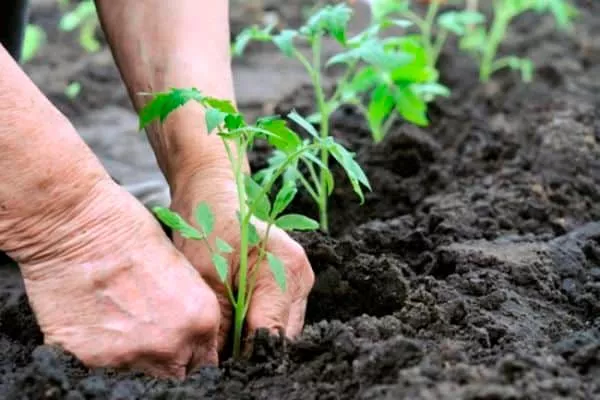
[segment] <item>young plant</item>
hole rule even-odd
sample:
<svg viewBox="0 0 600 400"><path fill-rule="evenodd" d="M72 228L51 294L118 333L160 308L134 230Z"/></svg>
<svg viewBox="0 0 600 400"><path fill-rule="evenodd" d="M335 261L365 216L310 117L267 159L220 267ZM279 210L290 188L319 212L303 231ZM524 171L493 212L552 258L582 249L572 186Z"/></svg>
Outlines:
<svg viewBox="0 0 600 400"><path fill-rule="evenodd" d="M507 68L520 72L523 80L527 82L532 80L534 67L533 62L529 59L510 55L508 56L497 57L498 48L504 39L510 24L515 18L528 11L534 11L538 13L550 12L554 17L559 27L564 29L570 27L573 19L577 13L577 9L566 0L498 0L493 2L493 17L489 29L484 26L483 21L477 23L474 29L466 31L460 42L460 47L474 55L479 62L480 80L486 83L496 71Z"/></svg>
<svg viewBox="0 0 600 400"><path fill-rule="evenodd" d="M59 22L59 29L67 32L71 32L79 29L79 44L89 53L93 53L99 51L101 46L99 42L96 38L96 31L99 26L99 21L96 10L95 4L93 0L84 0L78 4L75 8L70 11L66 11ZM60 5L64 10L68 5L68 1L61 0Z"/></svg>
<svg viewBox="0 0 600 400"><path fill-rule="evenodd" d="M200 203L195 211L195 223L186 221L178 214L166 208L158 207L153 210L161 221L187 239L202 241L210 252L213 264L227 292L235 313L234 322L233 353L236 358L240 353L242 329L251 299L255 281L260 265L266 260L276 281L282 290L286 291L286 272L282 261L266 250L270 232L273 226L289 231L318 229L319 223L302 215L284 213L297 193L296 181L283 179L281 187L274 196L270 196L279 180L291 171L296 171L300 163L313 169L318 166L325 171L327 190L333 189L333 179L330 171L314 156L314 152L327 151L337 159L350 178L358 195L363 198L362 185L369 188L369 183L362 170L348 151L329 137L320 137L311 124L294 111L287 117L308 130L310 140L301 140L300 136L290 129L284 120L277 117L260 118L255 124L249 124L230 102L206 96L194 88L188 89L173 89L167 92L154 94L153 99L140 111L140 128L145 128L150 123L157 120L162 122L175 110L191 101L198 103L205 109L205 122L208 133L217 135L222 139L237 186L237 216L239 223L239 243L228 243L220 237L214 237L215 217L208 204ZM243 160L247 151L257 139L265 139L282 155L270 173L259 182L243 172ZM236 283L229 275L228 254L234 252L234 246L238 246L239 256L239 266ZM258 255L255 265L250 265L248 254L253 247ZM263 221L265 228L260 235L254 224L258 220ZM303 175L297 172L295 178Z"/></svg>
<svg viewBox="0 0 600 400"><path fill-rule="evenodd" d="M473 25L485 22L485 16L468 4L466 9L445 11L440 13L440 6L448 1L442 0L430 0L426 13L423 17L414 11L410 0L370 0L372 17L377 21L386 18L391 14L398 15L401 19L395 22L406 27L416 26L418 33L414 37L419 41L425 52L427 64L430 68L435 69L442 49L451 33L462 37Z"/></svg>
<svg viewBox="0 0 600 400"><path fill-rule="evenodd" d="M395 37L384 39L379 38L379 33L384 29L395 25L395 21L384 18L375 21L362 32L353 37L348 38L348 25L353 11L344 3L333 6L325 6L310 16L302 27L296 30L284 30L276 33L271 25L263 28L252 26L239 34L233 46L233 54L241 55L250 41L273 42L286 56L296 59L306 69L314 89L317 112L307 120L319 123L319 136L323 141L330 136L329 121L331 114L343 104L355 104L364 114L369 124L375 141L379 142L398 117L419 125L428 125L426 116L427 104L434 96L447 94L447 89L436 83L437 71L428 67L423 56L423 48L415 40ZM328 231L328 165L330 153L329 148L320 148L318 156L321 162L316 171L309 170L312 182L300 180L302 184L318 206L320 217L320 226L323 231ZM344 66L346 71L338 80L335 92L327 96L323 83L324 69L333 65ZM325 37L333 38L341 47L341 51L328 60L323 60L322 47ZM298 48L299 43L310 46L310 56L306 55ZM364 97L370 98L365 105ZM281 155L275 154L275 161Z"/></svg>
<svg viewBox="0 0 600 400"><path fill-rule="evenodd" d="M47 41L47 36L45 31L40 26L33 24L29 24L26 26L22 50L21 60L25 63L31 61L38 53L41 48Z"/></svg>

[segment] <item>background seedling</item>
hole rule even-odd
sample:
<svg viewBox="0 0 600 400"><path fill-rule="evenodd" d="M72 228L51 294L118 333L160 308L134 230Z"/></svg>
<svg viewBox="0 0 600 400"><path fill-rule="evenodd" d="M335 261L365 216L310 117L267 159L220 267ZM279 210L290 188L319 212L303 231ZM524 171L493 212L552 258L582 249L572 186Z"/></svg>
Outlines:
<svg viewBox="0 0 600 400"><path fill-rule="evenodd" d="M508 56L496 57L499 47L505 37L510 24L515 18L528 11L534 11L538 13L550 12L554 17L559 27L563 29L570 28L577 11L567 0L498 0L493 2L493 16L489 29L484 25L484 21L476 22L476 28L465 31L460 42L460 47L474 55L479 62L480 80L486 83L496 71L507 68L519 71L524 81L528 82L532 80L534 67L533 62L528 59L510 55Z"/></svg>
<svg viewBox="0 0 600 400"><path fill-rule="evenodd" d="M26 63L32 60L38 53L40 49L45 43L47 39L47 36L44 30L40 26L33 24L28 24L26 27L22 50L21 58L22 62Z"/></svg>
<svg viewBox="0 0 600 400"><path fill-rule="evenodd" d="M302 27L296 30L286 29L276 33L273 26L262 27L252 26L239 34L233 46L233 54L240 56L251 41L261 41L272 42L287 56L295 59L303 65L311 80L314 89L317 112L308 118L310 122L319 122L319 136L323 141L330 136L329 120L332 113L342 104L354 104L363 112L369 123L375 141L380 141L399 116L415 124L428 125L426 116L427 104L434 96L447 94L447 89L436 83L437 72L427 66L422 47L418 42L409 38L394 37L386 39L379 38L379 33L384 29L404 23L387 19L388 13L384 13L362 32L353 37L348 37L348 25L353 12L345 3L333 6L326 6L313 13ZM328 166L330 151L323 147L318 155L320 162L316 171L310 171L310 181L299 180L319 207L320 225L323 231L328 231ZM345 72L339 79L334 93L327 97L323 84L323 70L331 65L345 66ZM323 41L325 37L333 38L341 47L341 51L329 60L323 60L322 49ZM300 43L309 45L311 55L307 56L297 47ZM364 97L370 98L366 103ZM281 155L275 154L275 159Z"/></svg>
<svg viewBox="0 0 600 400"><path fill-rule="evenodd" d="M195 211L195 225L187 221L175 212L163 207L154 208L154 212L162 222L187 239L203 241L210 253L213 265L226 289L235 312L233 351L235 358L240 354L242 330L254 287L256 277L261 264L266 260L276 281L282 290L286 291L286 274L283 262L267 250L269 234L273 226L288 231L318 229L319 223L300 214L284 214L287 208L293 200L297 192L295 181L284 179L272 201L270 195L279 179L293 172L295 178L302 176L297 170L300 163L314 168L316 164L325 171L328 191L333 188L333 179L330 170L314 156L315 152L326 150L337 159L349 176L359 196L363 196L361 185L368 187L369 183L360 167L346 149L329 137L320 137L311 125L297 113L293 112L288 117L308 130L311 139L304 141L278 117L261 118L254 124L249 124L230 102L205 96L195 89L173 89L167 92L155 94L152 100L140 111L140 128L144 128L153 121L163 122L172 112L190 101L196 102L204 108L206 129L209 134L216 134L222 139L235 179L238 195L239 243L228 243L220 237L214 237L216 218L208 204L200 202ZM277 150L280 157L268 174L263 174L263 178L259 181L244 173L243 165L246 152L257 139L265 139ZM239 267L236 282L232 282L229 272L228 255L234 251L234 245L239 252ZM258 259L254 265L249 265L248 253L251 248L257 249ZM261 220L265 227L261 233L254 224Z"/></svg>
<svg viewBox="0 0 600 400"><path fill-rule="evenodd" d="M101 44L96 38L96 31L99 26L99 21L94 1L92 0L86 0L79 3L76 7L71 10L67 10L69 4L69 0L60 0L59 5L66 11L59 23L59 28L66 32L71 32L79 29L79 43L87 52L92 53L96 52L101 49Z"/></svg>

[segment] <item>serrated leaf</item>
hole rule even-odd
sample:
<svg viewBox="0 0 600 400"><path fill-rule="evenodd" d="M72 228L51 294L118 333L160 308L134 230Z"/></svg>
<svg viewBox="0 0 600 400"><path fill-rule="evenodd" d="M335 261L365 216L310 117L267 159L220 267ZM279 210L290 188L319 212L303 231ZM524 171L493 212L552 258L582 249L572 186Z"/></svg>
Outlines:
<svg viewBox="0 0 600 400"><path fill-rule="evenodd" d="M371 11L372 18L377 22L381 21L385 18L390 14L395 13L400 13L408 10L410 2L405 0L370 0L369 3Z"/></svg>
<svg viewBox="0 0 600 400"><path fill-rule="evenodd" d="M262 187L258 183L253 180L251 176L246 175L244 180L246 193L248 198L248 205L253 208L255 216L264 221L268 221L271 208L270 202L267 196L263 191Z"/></svg>
<svg viewBox="0 0 600 400"><path fill-rule="evenodd" d="M429 122L426 115L427 107L425 101L421 98L412 90L410 86L396 88L395 95L396 108L403 118L410 122L420 126L427 126Z"/></svg>
<svg viewBox="0 0 600 400"><path fill-rule="evenodd" d="M267 137L267 141L274 147L287 153L297 150L302 144L300 137L288 127L285 121L279 118L264 118L257 121L257 126L260 128L272 133L272 135Z"/></svg>
<svg viewBox="0 0 600 400"><path fill-rule="evenodd" d="M340 53L332 57L327 63L327 66L342 63L349 64L359 59L371 65L384 69L389 70L403 66L413 61L414 57L410 54L400 51L384 48L384 43L376 39L372 39L364 42L358 47L346 52Z"/></svg>
<svg viewBox="0 0 600 400"><path fill-rule="evenodd" d="M219 252L224 253L232 253L234 250L232 246L227 243L227 242L220 238L216 238L216 246Z"/></svg>
<svg viewBox="0 0 600 400"><path fill-rule="evenodd" d="M286 274L284 265L281 260L271 253L267 253L267 261L275 280L282 292L286 292Z"/></svg>
<svg viewBox="0 0 600 400"><path fill-rule="evenodd" d="M205 114L205 121L207 129L207 133L210 134L218 127L223 124L228 114L213 108L207 108Z"/></svg>
<svg viewBox="0 0 600 400"><path fill-rule="evenodd" d="M214 216L209 205L205 202L201 202L197 207L195 211L195 217L196 221L201 228L204 234L208 236L213 232L215 223Z"/></svg>
<svg viewBox="0 0 600 400"><path fill-rule="evenodd" d="M165 225L172 229L172 230L180 233L182 237L189 239L200 240L204 238L205 236L193 227L186 222L179 214L167 208L163 207L153 207L153 212L160 221Z"/></svg>
<svg viewBox="0 0 600 400"><path fill-rule="evenodd" d="M359 197L362 203L364 203L364 195L362 189L361 184L370 190L371 190L370 184L364 172L358 163L354 159L354 155L337 143L334 143L330 149L331 154L344 169L350 181L354 191Z"/></svg>
<svg viewBox="0 0 600 400"><path fill-rule="evenodd" d="M195 88L189 88L185 89L173 88L170 91L156 94L140 111L139 116L139 130L143 129L149 124L157 119L162 123L168 116L168 115L191 100L197 101L201 101L203 97L200 91Z"/></svg>
<svg viewBox="0 0 600 400"><path fill-rule="evenodd" d="M383 139L384 132L382 130L383 121L387 118L394 108L395 104L395 100L391 90L384 83L375 88L371 95L371 98L367 108L367 119L374 138L377 142Z"/></svg>
<svg viewBox="0 0 600 400"><path fill-rule="evenodd" d="M311 135L314 137L318 138L319 134L312 124L311 124L303 117L294 110L288 114L288 118L290 119L299 125L304 129Z"/></svg>
<svg viewBox="0 0 600 400"><path fill-rule="evenodd" d="M291 30L284 30L277 35L273 37L273 41L277 47L281 50L283 54L289 57L293 57L295 48L293 43L294 39L297 35L297 31Z"/></svg>
<svg viewBox="0 0 600 400"><path fill-rule="evenodd" d="M283 185L277 194L274 202L272 212L272 216L275 218L288 207L295 197L298 191L294 182L290 181L286 181Z"/></svg>
<svg viewBox="0 0 600 400"><path fill-rule="evenodd" d="M276 226L286 231L310 231L315 230L319 228L319 223L309 218L299 214L288 214L278 218L275 223Z"/></svg>
<svg viewBox="0 0 600 400"><path fill-rule="evenodd" d="M227 114L238 114L236 109L231 101L212 97L203 97L202 103L208 107L213 108Z"/></svg>
<svg viewBox="0 0 600 400"><path fill-rule="evenodd" d="M256 228L254 224L250 223L249 222L248 229L248 234L249 244L252 246L257 246L261 241L261 239Z"/></svg>
<svg viewBox="0 0 600 400"><path fill-rule="evenodd" d="M216 254L216 253L212 255L212 261L219 276L220 281L223 283L227 282L227 278L229 270L229 266L227 260L220 254Z"/></svg>
<svg viewBox="0 0 600 400"><path fill-rule="evenodd" d="M309 18L305 26L301 28L300 32L311 37L325 33L329 34L341 44L346 44L346 36L347 26L352 14L352 10L346 5L342 3L334 6L329 5L324 7L319 10Z"/></svg>
<svg viewBox="0 0 600 400"><path fill-rule="evenodd" d="M225 118L225 127L230 131L235 130L243 126L245 126L245 123L242 115L238 114L228 114Z"/></svg>

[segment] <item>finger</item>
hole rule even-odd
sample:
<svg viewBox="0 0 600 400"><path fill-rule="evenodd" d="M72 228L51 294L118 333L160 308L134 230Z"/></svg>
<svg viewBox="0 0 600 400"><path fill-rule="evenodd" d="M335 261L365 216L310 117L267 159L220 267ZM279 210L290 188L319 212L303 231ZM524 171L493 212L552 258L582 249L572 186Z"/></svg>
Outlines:
<svg viewBox="0 0 600 400"><path fill-rule="evenodd" d="M208 271L203 274L201 270L201 275L203 275L204 280L214 293L215 293L219 307L220 313L220 322L216 340L217 351L221 351L226 344L231 325L233 314L233 310L232 305L227 294L227 290L223 283L218 279L212 271Z"/></svg>
<svg viewBox="0 0 600 400"><path fill-rule="evenodd" d="M246 321L249 335L253 335L257 329L264 328L268 329L273 335L286 330L291 303L291 297L287 291L285 292L279 287L273 278L268 265L264 261L259 267L258 273L250 302Z"/></svg>
<svg viewBox="0 0 600 400"><path fill-rule="evenodd" d="M293 301L291 308L288 319L288 323L286 331L286 336L291 339L294 339L301 334L305 323L305 317L307 305L307 297L301 297Z"/></svg>
<svg viewBox="0 0 600 400"><path fill-rule="evenodd" d="M208 366L217 366L219 361L218 352L218 341L216 336L212 342L208 344L201 340L197 343L194 349L191 357L186 369L186 374L189 374L201 367Z"/></svg>

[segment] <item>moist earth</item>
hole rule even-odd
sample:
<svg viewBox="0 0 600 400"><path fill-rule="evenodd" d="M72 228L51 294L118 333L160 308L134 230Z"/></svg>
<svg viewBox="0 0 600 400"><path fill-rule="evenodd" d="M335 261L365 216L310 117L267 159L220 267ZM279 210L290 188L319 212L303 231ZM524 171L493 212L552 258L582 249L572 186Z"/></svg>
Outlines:
<svg viewBox="0 0 600 400"><path fill-rule="evenodd" d="M538 66L535 82L524 86L513 73L501 73L488 85L479 84L473 62L450 47L441 58L442 81L455 89L451 98L434 102L431 112L432 125L425 129L398 123L381 144L373 145L364 121L351 107L340 110L332 118L333 134L356 153L374 187L361 207L341 174L331 204L332 235L314 233L294 235L305 247L318 279L309 299L305 333L293 344L257 331L252 356L246 361L226 361L218 368L204 368L181 382L107 370L89 370L61 350L46 346L29 307L17 267L0 268L0 398L13 399L409 399L600 399L600 122L598 113L600 81L600 4L580 0L582 14L574 34L556 33L550 20L529 15L521 18L502 50L530 56ZM68 63L54 57L52 69L35 63L27 70L56 104L73 119L110 105L129 107L114 66L93 63L101 56L84 58L72 38L60 38L55 51L69 54L80 66L78 77L91 88L76 102L68 102L51 83ZM312 92L298 80L297 88L272 105L277 112L313 110ZM310 214L315 212L306 198L299 198L293 208ZM250 156L255 167L264 165L266 153L260 148ZM32 16L48 23L56 15L41 7ZM265 59L274 60L264 48L257 50ZM290 11L303 9L294 1Z"/></svg>

